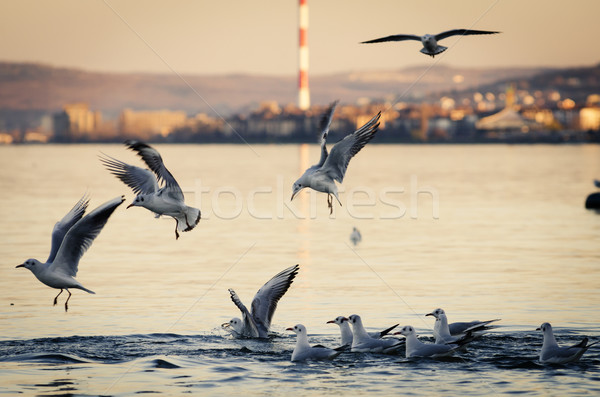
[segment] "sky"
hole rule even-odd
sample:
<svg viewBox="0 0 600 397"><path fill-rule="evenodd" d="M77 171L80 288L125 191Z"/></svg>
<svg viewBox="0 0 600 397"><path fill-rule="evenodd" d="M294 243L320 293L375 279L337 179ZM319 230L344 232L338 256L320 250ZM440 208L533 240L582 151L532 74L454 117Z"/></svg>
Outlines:
<svg viewBox="0 0 600 397"><path fill-rule="evenodd" d="M151 73L296 75L298 67L298 0L211 1L205 0L1 0L0 5L0 61L44 63L55 66L109 72L147 72ZM310 73L322 75L356 71L398 70L405 67L429 64L434 61L451 66L467 67L548 66L552 67L589 66L600 62L597 40L600 36L600 1L594 0L471 0L455 1L439 0L417 1L382 0L309 0L309 21ZM502 31L501 35L448 38L442 42L449 50L434 60L419 52L421 45L417 42L358 44L362 41L392 34L414 34L437 33L454 28L466 28Z"/></svg>

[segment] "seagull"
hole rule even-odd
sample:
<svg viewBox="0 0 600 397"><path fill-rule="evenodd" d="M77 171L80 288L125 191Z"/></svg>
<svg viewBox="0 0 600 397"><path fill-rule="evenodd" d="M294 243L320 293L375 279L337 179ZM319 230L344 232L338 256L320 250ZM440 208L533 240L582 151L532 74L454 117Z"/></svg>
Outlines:
<svg viewBox="0 0 600 397"><path fill-rule="evenodd" d="M438 308L432 312L425 315L428 316L432 316L436 318L433 331L436 343L457 343L466 342L472 339L472 334L475 332L480 332L490 328L488 325L493 322L499 321L501 319L496 319L485 321L457 322L449 324L444 309Z"/></svg>
<svg viewBox="0 0 600 397"><path fill-rule="evenodd" d="M406 358L417 357L429 357L434 358L448 356L454 353L460 346L452 344L426 344L420 341L417 337L415 330L412 326L404 326L399 332L395 333L405 336L406 340Z"/></svg>
<svg viewBox="0 0 600 397"><path fill-rule="evenodd" d="M332 360L343 352L343 347L333 349L327 348L321 345L311 346L309 345L307 331L304 325L298 324L291 328L287 328L286 330L295 332L297 336L296 344L291 357L291 361L295 362L309 360Z"/></svg>
<svg viewBox="0 0 600 397"><path fill-rule="evenodd" d="M501 33L496 31L488 31L464 29L454 29L433 35L427 34L422 36L407 34L392 35L371 40L362 42L363 43L375 43L391 41L398 41L413 40L422 42L423 48L419 51L425 54L434 57L447 49L447 47L438 45L437 42L448 37L457 35L459 36L493 34Z"/></svg>
<svg viewBox="0 0 600 397"><path fill-rule="evenodd" d="M586 337L579 343L569 347L559 347L553 334L552 328L550 324L546 322L536 329L543 331L543 343L539 359L540 363L563 364L576 361L586 352L588 348L599 342L592 343L588 345L588 338Z"/></svg>
<svg viewBox="0 0 600 397"><path fill-rule="evenodd" d="M293 185L292 200L301 189L309 187L317 191L327 193L327 201L330 214L333 212L332 199L331 195L335 196L339 204L342 205L338 195L338 189L334 181L342 183L350 160L355 155L373 138L379 126L380 112L364 125L354 132L348 135L333 146L329 155L326 146L326 141L330 126L337 103L337 101L331 104L326 112L323 116L320 124L321 134L321 156L319 162L307 169L304 173Z"/></svg>
<svg viewBox="0 0 600 397"><path fill-rule="evenodd" d="M350 236L350 239L354 246L355 246L360 242L362 241L362 237L360 231L355 227L353 227L353 230Z"/></svg>
<svg viewBox="0 0 600 397"><path fill-rule="evenodd" d="M84 217L84 215L90 200L84 195L75 205L53 228L50 254L46 262L42 263L36 259L29 259L15 268L23 267L28 269L36 276L39 281L48 286L60 290L53 302L56 306L58 297L65 289L69 295L65 303L65 311L68 311L68 302L71 296L70 288L80 289L94 295L96 293L86 288L74 278L77 274L79 261L103 228L114 211L125 199L123 195L105 203Z"/></svg>
<svg viewBox="0 0 600 397"><path fill-rule="evenodd" d="M330 323L336 324L340 327L342 342L342 346L351 346L353 339L353 334L349 324L349 319L343 316L338 316L333 320L327 321L328 325ZM382 338L400 324L396 324L382 331L378 332L368 332L368 334L371 338L380 339Z"/></svg>
<svg viewBox="0 0 600 397"><path fill-rule="evenodd" d="M199 209L185 205L183 192L176 180L165 166L158 151L145 143L138 141L128 140L124 142L128 148L136 152L148 166L150 170L130 165L106 155L99 159L110 172L131 188L137 196L127 208L134 206L144 207L155 213L155 216L166 215L173 217L176 221L175 234L177 240L179 236L178 231L186 232L191 230L200 222L201 214ZM159 182L164 181L164 186L159 189Z"/></svg>
<svg viewBox="0 0 600 397"><path fill-rule="evenodd" d="M258 338L267 338L272 318L276 309L278 302L287 291L298 273L299 265L297 264L280 272L263 285L255 295L251 305L251 314L241 301L233 289L229 289L230 295L232 300L242 313L243 321L238 318L233 318L227 323L222 324L223 328L229 330L235 337Z"/></svg>
<svg viewBox="0 0 600 397"><path fill-rule="evenodd" d="M351 352L362 352L385 353L392 353L398 350L403 344L401 340L394 338L380 339L371 337L364 328L362 321L359 315L350 315L348 318L353 328L353 339L351 347Z"/></svg>

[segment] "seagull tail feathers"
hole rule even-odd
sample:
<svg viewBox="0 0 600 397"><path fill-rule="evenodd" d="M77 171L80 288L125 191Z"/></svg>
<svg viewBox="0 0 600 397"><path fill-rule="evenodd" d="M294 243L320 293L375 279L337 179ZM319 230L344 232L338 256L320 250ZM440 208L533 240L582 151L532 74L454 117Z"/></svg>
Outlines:
<svg viewBox="0 0 600 397"><path fill-rule="evenodd" d="M197 208L187 206L186 210L182 216L176 217L177 221L177 227L179 231L186 232L192 230L199 222L201 218L201 211Z"/></svg>

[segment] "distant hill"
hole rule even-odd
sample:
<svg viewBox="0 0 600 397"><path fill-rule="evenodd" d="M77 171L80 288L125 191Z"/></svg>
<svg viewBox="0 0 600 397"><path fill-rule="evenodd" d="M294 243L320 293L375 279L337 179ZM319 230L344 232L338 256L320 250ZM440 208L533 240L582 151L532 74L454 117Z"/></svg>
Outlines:
<svg viewBox="0 0 600 397"><path fill-rule="evenodd" d="M281 104L295 103L297 96L297 76L286 77L254 75L189 75L133 73L129 74L105 73L58 67L40 64L0 62L0 110L9 110L49 112L60 110L65 103L87 102L93 110L100 110L109 117L113 117L124 108L139 110L158 109L183 110L191 114L202 112L211 113L215 110L224 115L243 112L256 108L262 101L276 101ZM437 65L428 70L429 66L415 67L392 71L366 71L310 76L311 101L316 104L326 104L337 98L346 103L353 103L361 98L393 98L406 92L403 98L418 98L431 93L491 84L496 81L517 78L525 79L548 70L539 68L464 69Z"/></svg>

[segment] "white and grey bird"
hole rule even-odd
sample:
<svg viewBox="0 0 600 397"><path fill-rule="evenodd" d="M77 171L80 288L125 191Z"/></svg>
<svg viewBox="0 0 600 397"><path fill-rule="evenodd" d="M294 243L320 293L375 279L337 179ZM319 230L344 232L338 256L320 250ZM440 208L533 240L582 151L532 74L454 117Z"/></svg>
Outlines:
<svg viewBox="0 0 600 397"><path fill-rule="evenodd" d="M452 355L460 346L453 344L425 344L418 339L414 327L410 326L404 326L397 334L405 336L406 340L406 358L417 357L429 357L434 358Z"/></svg>
<svg viewBox="0 0 600 397"><path fill-rule="evenodd" d="M286 330L295 332L297 336L296 344L291 357L291 361L296 362L310 360L332 360L343 352L343 347L335 349L328 348L321 345L310 346L309 342L306 327L300 323L291 328L287 328Z"/></svg>
<svg viewBox="0 0 600 397"><path fill-rule="evenodd" d="M192 230L199 222L201 217L201 210L186 205L184 201L184 195L181 188L173 176L166 167L158 151L145 143L138 141L126 140L125 144L128 148L136 152L148 166L150 170L131 165L106 155L100 159L110 173L114 175L131 188L137 196L127 208L134 206L143 207L153 212L156 216L165 215L173 217L176 221L175 234L178 240L180 231L185 232ZM159 187L159 182L164 182L164 187Z"/></svg>
<svg viewBox="0 0 600 397"><path fill-rule="evenodd" d="M348 317L350 323L353 329L353 339L351 347L351 352L362 352L385 353L393 353L400 349L404 343L400 340L396 338L387 338L381 339L370 336L363 326L361 317L355 314Z"/></svg>
<svg viewBox="0 0 600 397"><path fill-rule="evenodd" d="M405 41L409 40L420 41L424 47L419 51L425 54L434 57L447 49L449 47L442 46L437 43L441 40L453 36L482 35L501 33L497 31L489 31L465 29L453 29L433 35L429 34L426 34L422 36L410 34L404 34L392 35L371 40L362 42L363 43L375 43L393 41Z"/></svg>
<svg viewBox="0 0 600 397"><path fill-rule="evenodd" d="M338 195L338 189L335 181L342 183L349 163L352 157L356 155L374 136L378 129L379 125L380 112L364 125L335 144L328 153L326 146L326 142L330 126L337 103L337 101L332 103L322 118L320 125L321 135L321 154L319 162L306 170L303 174L293 185L292 200L301 189L310 188L320 192L327 193L327 203L331 214L333 210L332 199L332 194L336 198L339 204L342 205Z"/></svg>
<svg viewBox="0 0 600 397"><path fill-rule="evenodd" d="M237 318L233 318L227 323L222 324L222 327L227 330L235 337L250 338L268 338L269 331L271 322L279 300L286 293L297 274L300 266L296 264L282 271L273 277L258 290L253 299L251 305L251 312L247 309L233 289L229 289L231 299L240 310L242 314L242 319Z"/></svg>
<svg viewBox="0 0 600 397"><path fill-rule="evenodd" d="M496 319L484 321L458 322L449 324L444 309L438 308L432 312L425 315L437 318L434 325L433 333L437 343L461 343L469 341L475 333L479 333L491 328L488 325L501 319Z"/></svg>
<svg viewBox="0 0 600 397"><path fill-rule="evenodd" d="M343 316L339 316L332 320L326 322L329 323L336 324L340 327L342 345L347 346L351 346L353 339L353 333L351 328L349 324L349 319ZM396 324L382 331L374 332L368 332L368 335L373 338L380 339L389 334L393 329L400 324Z"/></svg>
<svg viewBox="0 0 600 397"><path fill-rule="evenodd" d="M53 303L56 306L58 297L65 289L69 295L65 303L65 311L68 311L68 302L71 296L69 289L80 289L94 295L96 293L86 288L74 278L77 274L79 261L106 224L113 211L124 201L124 196L118 197L103 204L88 214L84 216L90 200L84 195L75 205L53 228L50 255L44 264L36 259L29 259L16 267L23 267L29 269L39 281L48 286L60 290Z"/></svg>
<svg viewBox="0 0 600 397"><path fill-rule="evenodd" d="M350 235L350 239L354 246L355 246L362 241L362 236L359 230L355 227L353 227L353 230Z"/></svg>
<svg viewBox="0 0 600 397"><path fill-rule="evenodd" d="M578 361L587 350L598 342L588 344L588 338L586 337L579 343L569 347L559 347L553 333L552 326L546 322L536 329L543 331L543 343L539 358L540 363L557 364L563 364Z"/></svg>

